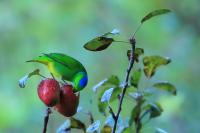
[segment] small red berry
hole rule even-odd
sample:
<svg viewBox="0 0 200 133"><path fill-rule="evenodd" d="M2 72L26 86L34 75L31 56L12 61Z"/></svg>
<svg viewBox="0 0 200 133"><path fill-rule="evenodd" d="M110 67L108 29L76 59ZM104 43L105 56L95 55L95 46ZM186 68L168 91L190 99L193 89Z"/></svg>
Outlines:
<svg viewBox="0 0 200 133"><path fill-rule="evenodd" d="M39 85L38 88L38 95L39 97L43 102L46 106L51 107L55 105L59 102L60 96L60 87L58 82L54 79L44 79L46 80L42 80Z"/></svg>
<svg viewBox="0 0 200 133"><path fill-rule="evenodd" d="M78 105L79 103L79 93L77 94L76 95L73 91L73 87L70 85L65 85L61 87L60 102L53 108L63 115L67 117L74 116L72 115L76 114Z"/></svg>

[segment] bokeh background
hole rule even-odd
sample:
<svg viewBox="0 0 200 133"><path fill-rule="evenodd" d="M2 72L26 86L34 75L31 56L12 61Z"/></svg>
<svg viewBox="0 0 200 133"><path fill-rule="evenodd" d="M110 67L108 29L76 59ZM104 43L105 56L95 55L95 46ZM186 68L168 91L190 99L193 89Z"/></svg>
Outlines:
<svg viewBox="0 0 200 133"><path fill-rule="evenodd" d="M32 133L41 132L45 107L42 102L38 99L37 92L37 85L42 78L34 77L28 81L26 88L22 89L18 85L18 80L22 77L36 68L40 68L43 74L49 76L48 72L43 65L27 63L24 62L43 53L55 52L59 52L67 54L79 60L86 66L89 76L89 83L86 89L81 92L81 100L80 105L86 110L90 109L93 112L95 119L105 120L98 111L94 94L91 88L101 80L112 74L118 75L123 80L124 74L128 63L126 55L126 51L129 47L125 45L116 44L101 52L96 53L84 50L83 45L92 38L96 36L112 30L113 28L117 28L121 30L120 40L125 40L129 38L139 24L141 18L149 12L156 9L165 8L173 10L173 13L155 18L145 24L138 33L136 37L138 46L145 48L145 55L149 55L156 54L172 58L172 63L166 67L161 67L152 80L167 80L176 85L179 94L175 97L164 93L157 96L157 100L163 105L164 111L163 115L145 126L143 130L144 133L155 132L155 127L160 127L170 133L199 133L200 129L199 125L200 119L200 89L199 85L200 73L199 61L200 37L200 14L199 0L183 0L179 1L169 0L150 0L146 1L126 0L27 0L0 0L0 133ZM48 133L54 133L58 127L64 122L65 118L54 111L50 119ZM130 112L130 108L123 108L123 115L127 117ZM83 121L88 121L84 116Z"/></svg>

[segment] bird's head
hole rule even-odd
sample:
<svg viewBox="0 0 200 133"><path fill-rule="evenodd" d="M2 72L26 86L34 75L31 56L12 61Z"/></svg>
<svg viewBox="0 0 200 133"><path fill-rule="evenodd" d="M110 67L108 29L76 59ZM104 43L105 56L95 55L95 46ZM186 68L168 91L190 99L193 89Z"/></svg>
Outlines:
<svg viewBox="0 0 200 133"><path fill-rule="evenodd" d="M46 56L39 56L31 60L25 62L37 62L41 63L45 65L49 65L47 64L53 60L51 59Z"/></svg>
<svg viewBox="0 0 200 133"><path fill-rule="evenodd" d="M76 92L82 90L84 87L85 89L85 85L86 86L88 81L88 77L86 72L80 72L76 74L73 80L74 87L74 91Z"/></svg>

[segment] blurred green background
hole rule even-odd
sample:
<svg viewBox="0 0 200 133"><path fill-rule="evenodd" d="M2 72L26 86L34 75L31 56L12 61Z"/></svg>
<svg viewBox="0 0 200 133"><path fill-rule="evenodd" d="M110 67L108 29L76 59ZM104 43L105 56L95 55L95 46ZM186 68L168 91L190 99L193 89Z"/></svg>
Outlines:
<svg viewBox="0 0 200 133"><path fill-rule="evenodd" d="M105 120L98 111L94 94L91 89L96 83L112 74L116 74L123 80L128 62L126 55L126 51L129 47L125 45L116 44L101 52L95 53L87 51L83 48L84 43L96 36L116 28L120 29L121 33L120 39L128 39L139 24L141 18L149 12L156 9L165 8L172 9L173 13L155 18L145 23L137 35L137 46L145 48L145 55L156 54L169 57L173 60L169 66L160 68L156 75L152 80L167 80L176 85L179 94L175 97L167 94L163 94L157 97L165 110L162 116L154 120L143 128L144 133L154 132L156 127L160 127L171 133L199 133L200 129L199 125L200 119L200 101L199 97L200 91L199 83L200 75L199 59L200 39L200 14L199 0L184 0L180 1L168 0L149 0L147 1L125 0L29 0L0 0L0 133L32 133L41 132L43 127L44 105L38 98L37 93L37 85L42 78L34 77L28 81L26 88L22 89L18 87L18 80L26 74L39 67L44 75L49 75L45 67L38 64L24 62L43 53L55 52L59 52L67 54L79 60L84 64L88 71L89 77L89 83L86 89L81 92L81 100L80 105L86 110L91 109L96 119ZM56 112L51 115L48 132L54 133L58 127L66 119ZM130 108L123 108L123 115L129 116ZM83 116L82 120L87 121L87 117Z"/></svg>

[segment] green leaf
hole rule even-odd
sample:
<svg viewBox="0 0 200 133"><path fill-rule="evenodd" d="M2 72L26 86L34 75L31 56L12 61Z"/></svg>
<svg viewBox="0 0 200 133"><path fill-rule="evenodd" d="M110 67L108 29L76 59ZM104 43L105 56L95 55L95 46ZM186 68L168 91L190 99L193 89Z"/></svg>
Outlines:
<svg viewBox="0 0 200 133"><path fill-rule="evenodd" d="M115 40L113 38L109 38L101 36L102 37L99 37L95 38L88 42L84 45L84 48L90 51L101 51L105 49L110 46L110 44Z"/></svg>
<svg viewBox="0 0 200 133"><path fill-rule="evenodd" d="M114 89L115 88L111 88L107 90L106 90L102 96L101 98L101 102L109 102Z"/></svg>
<svg viewBox="0 0 200 133"><path fill-rule="evenodd" d="M173 94L174 95L176 95L177 92L175 86L168 82L165 81L163 82L156 83L152 86L158 89L167 91Z"/></svg>
<svg viewBox="0 0 200 133"><path fill-rule="evenodd" d="M143 23L148 20L156 16L165 14L171 12L169 9L158 9L160 10L156 10L149 13L144 17L143 18L141 21L141 23Z"/></svg>
<svg viewBox="0 0 200 133"><path fill-rule="evenodd" d="M128 127L126 128L121 132L124 133L132 133L133 132L131 128L132 127Z"/></svg>
<svg viewBox="0 0 200 133"><path fill-rule="evenodd" d="M101 131L101 133L112 133L112 128L108 125L104 125L104 126Z"/></svg>
<svg viewBox="0 0 200 133"><path fill-rule="evenodd" d="M142 108L141 108L143 104L145 101L146 100L142 99L138 101L137 104L133 109L131 113L131 116L129 121L129 125L130 127L133 123L135 120L135 122L138 121L138 120L140 116L140 114L142 110Z"/></svg>
<svg viewBox="0 0 200 133"><path fill-rule="evenodd" d="M101 99L106 90L111 89L109 88L105 87L107 88L105 88L99 93L98 98L98 108L100 112L104 115L106 115L105 111L108 106L108 102L101 102ZM109 102L112 102L118 99L118 96L121 92L121 88L117 87L113 88L113 91Z"/></svg>
<svg viewBox="0 0 200 133"><path fill-rule="evenodd" d="M143 53L144 55L144 49L140 48L136 48L134 52L134 58L136 62L139 62L139 58ZM132 50L128 50L127 53L128 58L130 61L131 51Z"/></svg>
<svg viewBox="0 0 200 133"><path fill-rule="evenodd" d="M127 92L126 94L131 93L137 92L137 88L133 86L128 86L127 89L126 93Z"/></svg>
<svg viewBox="0 0 200 133"><path fill-rule="evenodd" d="M143 58L144 70L145 75L147 78L151 78L155 73L157 68L162 65L166 65L170 63L171 62L170 58L166 57L165 59L165 57L157 56L147 56Z"/></svg>
<svg viewBox="0 0 200 133"><path fill-rule="evenodd" d="M94 92L98 92L96 91L101 89L102 88L108 87L107 86L111 88L112 86L116 87L114 86L119 86L119 82L120 82L118 77L114 75L110 76L110 77L103 80L96 85L92 88Z"/></svg>
<svg viewBox="0 0 200 133"><path fill-rule="evenodd" d="M152 119L150 118L154 118L160 116L162 114L163 110L160 104L158 103L151 103L147 105L144 107L145 110L149 110L150 116L149 118Z"/></svg>
<svg viewBox="0 0 200 133"><path fill-rule="evenodd" d="M130 81L131 85L137 88L138 88L138 85L141 78L141 73L142 75L141 70L142 69L139 69L137 70L132 73Z"/></svg>
<svg viewBox="0 0 200 133"><path fill-rule="evenodd" d="M107 83L112 84L116 86L119 86L120 81L119 80L118 76L112 75L110 75L112 76L108 78Z"/></svg>
<svg viewBox="0 0 200 133"><path fill-rule="evenodd" d="M70 118L71 124L70 128L74 128L84 130L82 131L86 132L86 128L84 123L79 120L76 119L72 117Z"/></svg>
<svg viewBox="0 0 200 133"><path fill-rule="evenodd" d="M101 102L101 99L105 92L106 91L111 88L114 88L112 94L110 98L110 102L112 102L118 98L118 96L121 92L121 88L118 87L120 82L118 77L114 75L110 76L110 77L105 79L93 87L93 91L96 92L97 92L98 89L98 108L100 112L104 115L106 115L105 111L108 105L108 103Z"/></svg>
<svg viewBox="0 0 200 133"><path fill-rule="evenodd" d="M101 100L98 100L98 109L100 113L102 113L105 117L106 115L106 111L105 111L108 106L108 103L103 102L105 103L101 102L99 101Z"/></svg>
<svg viewBox="0 0 200 133"><path fill-rule="evenodd" d="M115 35L119 34L119 30L115 29L113 31L109 32L106 33L101 36L95 38L91 40L84 45L84 48L90 51L100 51L104 50L109 47L114 40L112 37L110 37L111 34L111 36Z"/></svg>

